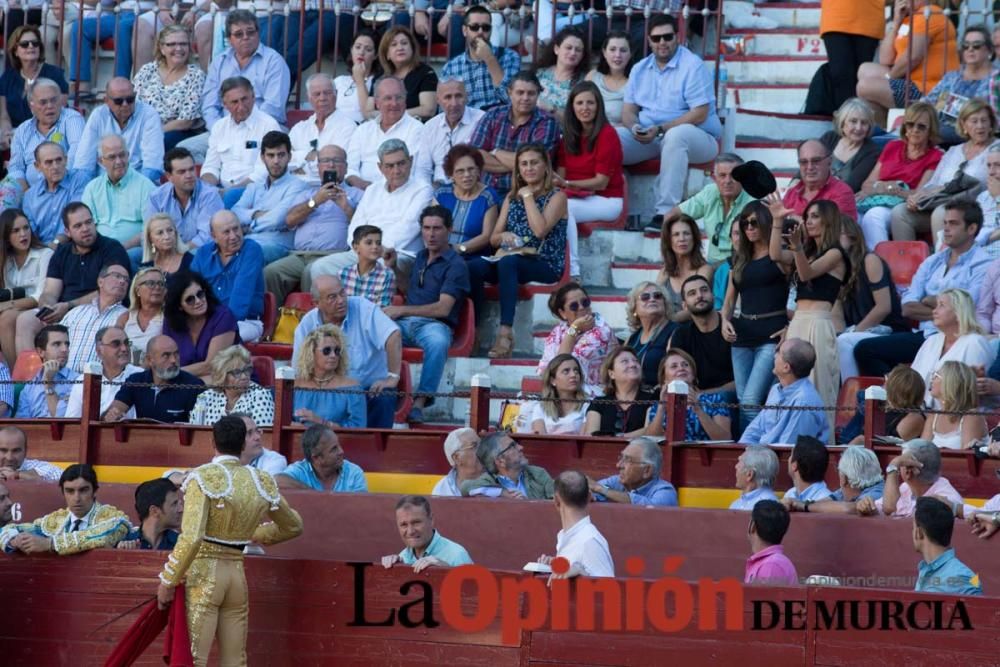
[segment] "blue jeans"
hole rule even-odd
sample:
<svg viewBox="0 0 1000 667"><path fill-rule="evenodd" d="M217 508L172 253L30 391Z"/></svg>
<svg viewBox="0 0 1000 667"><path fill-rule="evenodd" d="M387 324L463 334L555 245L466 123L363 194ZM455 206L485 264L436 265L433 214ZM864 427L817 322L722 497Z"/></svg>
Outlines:
<svg viewBox="0 0 1000 667"><path fill-rule="evenodd" d="M231 210L239 200L246 189L246 187L241 187L237 188L232 188L220 193L222 197L225 210Z"/></svg>
<svg viewBox="0 0 1000 667"><path fill-rule="evenodd" d="M264 265L266 265L283 258L289 254L290 250L286 247L277 243L263 242L258 241L263 253Z"/></svg>
<svg viewBox="0 0 1000 667"><path fill-rule="evenodd" d="M317 46L322 26L323 47L324 51L332 51L338 30L341 35L337 45L342 54L349 49L353 26L353 14L349 12L342 13L338 24L337 16L332 9L323 11L321 24L318 10L310 10L305 12L291 11L286 20L284 16L275 16L272 21L269 45L285 59L290 71L292 84L296 81L299 73L307 69L317 61ZM302 48L301 63L299 61L299 25L301 16L304 16L301 44ZM286 25L288 34L286 40L285 29Z"/></svg>
<svg viewBox="0 0 1000 667"><path fill-rule="evenodd" d="M418 347L423 351L424 356L419 384L417 388L418 393L432 393L437 391L442 376L453 334L452 330L447 324L432 318L412 316L402 318L396 321L401 331L403 346Z"/></svg>
<svg viewBox="0 0 1000 667"><path fill-rule="evenodd" d="M738 400L742 404L764 404L774 380L773 371L774 361L777 345L773 343L768 343L755 347L732 347L731 352L733 370ZM759 411L740 409L739 434L743 432Z"/></svg>
<svg viewBox="0 0 1000 667"><path fill-rule="evenodd" d="M113 35L114 39L116 57L115 76L131 78L132 60L132 33L135 16L134 12L124 11L119 14L116 28L116 20L114 14L102 14L101 19L89 18L83 20L83 38L80 50L80 64L77 63L77 51L76 46L79 39L80 21L72 24L69 50L70 80L87 82L91 81L91 58L93 46L97 42L99 22L101 40Z"/></svg>
<svg viewBox="0 0 1000 667"><path fill-rule="evenodd" d="M482 258L471 259L467 263L471 288L471 295L478 317L483 311L485 300L485 282L497 284L499 288L501 319L501 325L512 326L518 297L518 285L531 282L556 283L560 278L549 265L536 257L528 257L517 255L509 255L496 262L490 262Z"/></svg>
<svg viewBox="0 0 1000 667"><path fill-rule="evenodd" d="M133 275L137 272L142 259L143 249L141 245L126 250L131 264L130 271Z"/></svg>
<svg viewBox="0 0 1000 667"><path fill-rule="evenodd" d="M397 399L394 395L386 393L371 395L366 396L367 404L367 426L370 428L392 428L394 420Z"/></svg>
<svg viewBox="0 0 1000 667"><path fill-rule="evenodd" d="M442 16L442 10L447 9L448 0L433 0L431 4L435 10L430 19L433 36L432 43L437 44L448 39L448 51L447 58L452 59L464 52L466 48L466 42L462 30L465 13L455 12L450 17L448 35L442 36L437 30L437 25ZM392 26L399 25L411 27L410 15L408 11L394 12L391 22ZM426 42L422 36L417 37L423 43L422 55L426 55Z"/></svg>

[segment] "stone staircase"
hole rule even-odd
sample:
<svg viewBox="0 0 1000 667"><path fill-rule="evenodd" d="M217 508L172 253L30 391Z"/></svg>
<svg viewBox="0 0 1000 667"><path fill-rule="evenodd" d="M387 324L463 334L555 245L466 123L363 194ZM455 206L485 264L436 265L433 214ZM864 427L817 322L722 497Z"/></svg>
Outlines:
<svg viewBox="0 0 1000 667"><path fill-rule="evenodd" d="M780 26L772 30L727 30L725 37L737 43L742 42L743 52L725 57L729 80L728 97L730 112L726 122L735 124L735 151L746 159L758 159L775 171L780 188L785 188L797 170L795 145L806 138L817 137L832 127L828 118L801 116L810 80L818 67L825 61L825 51L818 35L820 3L771 3L758 3L758 14L775 20ZM581 278L593 301L595 311L601 314L623 340L628 334L624 309L627 291L640 280L654 280L660 266L659 236L637 232L604 230L580 239ZM483 357L449 359L440 390L444 392L468 390L471 376L477 373L489 374L495 391L518 392L524 375L534 375L545 337L557 321L547 308L547 293L519 303L515 314L515 359L496 361ZM465 422L469 407L468 399L441 399L424 413L436 422ZM643 223L649 218L636 204L647 200L655 178L629 176L630 213L638 212ZM499 322L498 304L489 303L480 321L481 351L490 344ZM689 192L694 192L706 182L703 173L693 170L688 183ZM502 400L494 399L491 406L491 419L498 419ZM420 366L412 366L416 385ZM705 66L715 68L715 60L709 59Z"/></svg>

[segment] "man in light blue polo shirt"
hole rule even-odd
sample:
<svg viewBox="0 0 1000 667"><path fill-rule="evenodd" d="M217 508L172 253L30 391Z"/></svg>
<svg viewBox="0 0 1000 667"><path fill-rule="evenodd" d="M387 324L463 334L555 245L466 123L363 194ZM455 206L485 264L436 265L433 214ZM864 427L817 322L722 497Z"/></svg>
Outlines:
<svg viewBox="0 0 1000 667"><path fill-rule="evenodd" d="M963 595L983 595L979 576L957 558L954 549L950 544L955 521L951 508L939 499L930 495L917 498L913 521L913 547L923 557L918 567L918 579L914 591Z"/></svg>
<svg viewBox="0 0 1000 667"><path fill-rule="evenodd" d="M39 144L34 151L35 160L34 165L43 178L29 188L25 194L22 207L36 236L45 244L50 245L58 238L60 242L68 241L61 217L63 209L71 202L80 200L83 190L89 179L79 172L67 172L67 154L61 145L48 141Z"/></svg>
<svg viewBox="0 0 1000 667"><path fill-rule="evenodd" d="M772 489L778 472L779 461L776 454L770 448L760 445L752 445L747 447L739 457L735 467L736 487L743 493L729 506L729 510L751 511L758 501L765 500L779 500Z"/></svg>
<svg viewBox="0 0 1000 667"><path fill-rule="evenodd" d="M93 177L98 175L98 146L105 135L116 134L124 139L129 155L130 165L153 182L158 182L162 174L164 146L162 122L158 113L153 107L137 99L133 85L126 77L114 77L107 83L105 91L105 105L95 108L87 121L80 144L75 157L73 168Z"/></svg>
<svg viewBox="0 0 1000 667"><path fill-rule="evenodd" d="M474 563L466 549L459 544L442 536L435 528L429 501L424 496L409 495L401 498L395 506L396 524L405 547L399 554L393 554L382 557L381 562L382 566L387 569L398 563L413 567L414 572L420 572L428 567L455 567Z"/></svg>
<svg viewBox="0 0 1000 667"><path fill-rule="evenodd" d="M304 458L290 465L283 471L274 477L280 488L301 489L335 492L367 492L368 488L364 473L360 467L345 459L343 450L335 433L327 424L312 424L302 436L302 446Z"/></svg>
<svg viewBox="0 0 1000 667"><path fill-rule="evenodd" d="M680 203L683 197L689 163L703 163L712 159L718 154L718 140L722 133L721 123L717 115L713 79L701 59L679 43L676 20L668 14L656 14L647 22L647 33L651 54L633 66L625 88L621 127L617 129L622 145L626 166L658 157L661 161L654 220L662 222L664 215Z"/></svg>
<svg viewBox="0 0 1000 667"><path fill-rule="evenodd" d="M175 222L179 236L190 247L199 247L212 241L210 226L211 216L224 208L222 199L216 188L208 186L198 178L194 157L187 149L176 147L167 152L164 158L164 167L168 181L156 189L150 197L145 212L146 219L157 213L168 213Z"/></svg>
<svg viewBox="0 0 1000 667"><path fill-rule="evenodd" d="M332 324L341 328L348 343L349 376L355 378L366 391L368 426L372 428L392 428L396 402L395 395L379 393L382 389L392 391L397 387L400 377L402 346L400 329L395 322L364 297L346 296L340 278L323 274L312 281L311 292L317 306L304 316L295 330L292 366L295 366L302 343L311 331L325 324Z"/></svg>

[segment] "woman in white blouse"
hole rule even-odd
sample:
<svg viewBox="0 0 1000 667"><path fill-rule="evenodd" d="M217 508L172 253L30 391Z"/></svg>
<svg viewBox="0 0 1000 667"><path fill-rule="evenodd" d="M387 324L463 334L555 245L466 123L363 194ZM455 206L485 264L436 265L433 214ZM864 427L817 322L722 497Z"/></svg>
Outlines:
<svg viewBox="0 0 1000 667"><path fill-rule="evenodd" d="M166 297L166 277L160 269L153 267L146 267L136 272L130 288L130 310L124 328L132 346L134 363L139 363L145 354L148 342L154 337L162 333L163 321L163 309Z"/></svg>
<svg viewBox="0 0 1000 667"><path fill-rule="evenodd" d="M984 331L977 321L973 300L967 291L960 289L950 289L939 293L931 320L939 332L928 337L919 350L910 367L923 377L927 390L924 399L935 408L940 408L940 402L931 395L933 376L946 361L959 361L971 367L989 368L995 356L994 348L985 336Z"/></svg>
<svg viewBox="0 0 1000 667"><path fill-rule="evenodd" d="M201 393L192 412L192 423L207 425L213 425L222 417L234 412L248 414L259 427L272 426L274 415L274 402L270 391L252 381L253 368L251 355L247 349L240 345L234 345L220 351L211 361L212 373L212 385L223 389L214 388Z"/></svg>
<svg viewBox="0 0 1000 667"><path fill-rule="evenodd" d="M350 74L337 76L334 80L337 96L337 111L347 114L355 123L361 123L374 114L374 100L373 91L374 81L381 72L377 57L377 44L375 34L366 29L359 29L355 35L350 50L351 67Z"/></svg>
<svg viewBox="0 0 1000 667"><path fill-rule="evenodd" d="M15 334L16 320L20 312L37 307L37 299L42 291L53 250L45 246L35 235L25 214L19 209L11 208L0 214L0 262L3 268L0 288L0 349L9 368L13 368L16 361Z"/></svg>
<svg viewBox="0 0 1000 667"><path fill-rule="evenodd" d="M528 405L526 422L532 432L538 434L557 434L574 435L582 433L588 404L584 386L583 372L579 361L571 354L559 354L550 361L542 376L542 400Z"/></svg>

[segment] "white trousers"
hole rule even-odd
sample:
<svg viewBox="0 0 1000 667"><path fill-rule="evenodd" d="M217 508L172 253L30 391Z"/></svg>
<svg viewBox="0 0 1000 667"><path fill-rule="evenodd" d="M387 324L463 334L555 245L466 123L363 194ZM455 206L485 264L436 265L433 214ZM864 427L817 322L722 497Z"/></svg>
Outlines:
<svg viewBox="0 0 1000 667"><path fill-rule="evenodd" d="M860 222L867 246L870 251L874 252L875 246L880 242L889 240L889 236L892 214L892 209L886 207L880 206L868 210L862 217Z"/></svg>
<svg viewBox="0 0 1000 667"><path fill-rule="evenodd" d="M842 333L837 336L837 345L840 371L842 382L846 381L849 377L855 377L860 375L860 371L854 356L854 349L859 342L869 338L878 336L867 331L859 332Z"/></svg>

